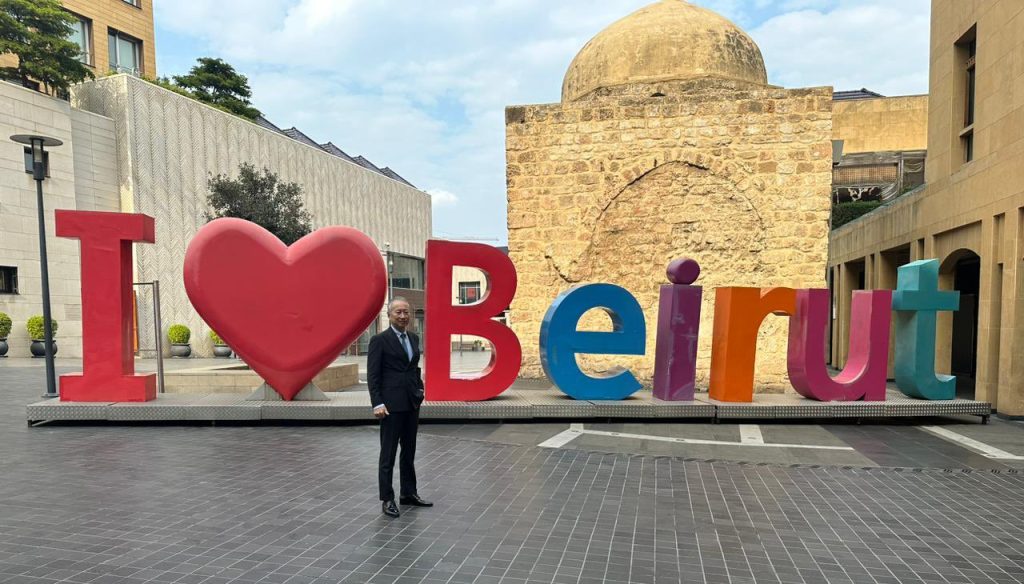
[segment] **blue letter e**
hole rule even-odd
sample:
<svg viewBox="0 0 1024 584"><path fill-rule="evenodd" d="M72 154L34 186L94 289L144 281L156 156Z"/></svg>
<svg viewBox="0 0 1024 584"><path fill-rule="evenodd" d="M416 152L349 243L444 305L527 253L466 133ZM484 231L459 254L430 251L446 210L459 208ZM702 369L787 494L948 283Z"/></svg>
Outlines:
<svg viewBox="0 0 1024 584"><path fill-rule="evenodd" d="M577 353L597 354L644 355L646 334L644 315L638 302L626 289L610 284L590 284L572 287L555 299L545 315L540 332L540 353L543 369L552 382L567 395L579 400L621 400L643 387L628 370L617 367L598 376L589 376L578 368L575 357ZM608 314L613 324L613 332L577 331L577 325L582 316L593 308L600 308Z"/></svg>

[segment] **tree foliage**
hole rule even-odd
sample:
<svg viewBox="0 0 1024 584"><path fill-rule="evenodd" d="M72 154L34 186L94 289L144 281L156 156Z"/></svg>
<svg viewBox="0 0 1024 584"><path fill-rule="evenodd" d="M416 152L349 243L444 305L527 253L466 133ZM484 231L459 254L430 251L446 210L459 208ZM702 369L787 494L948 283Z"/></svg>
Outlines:
<svg viewBox="0 0 1024 584"><path fill-rule="evenodd" d="M193 67L187 75L173 76L174 84L183 89L196 99L218 108L252 120L260 116L261 112L251 105L252 93L246 76L240 74L229 64L221 59L204 57L197 59L198 64Z"/></svg>
<svg viewBox="0 0 1024 584"><path fill-rule="evenodd" d="M267 169L260 172L251 164L243 163L239 168L239 175L236 180L224 175L217 175L209 180L209 192L207 200L212 212L207 215L208 220L223 217L234 217L254 222L272 233L288 246L312 231L311 216L303 207L301 186L296 183L282 183L276 174Z"/></svg>
<svg viewBox="0 0 1024 584"><path fill-rule="evenodd" d="M0 0L0 54L17 56L17 65L0 67L0 78L18 82L26 86L32 86L34 81L41 83L47 92L64 93L72 85L94 76L90 69L80 61L80 47L69 39L76 21L75 17L63 9L58 0Z"/></svg>

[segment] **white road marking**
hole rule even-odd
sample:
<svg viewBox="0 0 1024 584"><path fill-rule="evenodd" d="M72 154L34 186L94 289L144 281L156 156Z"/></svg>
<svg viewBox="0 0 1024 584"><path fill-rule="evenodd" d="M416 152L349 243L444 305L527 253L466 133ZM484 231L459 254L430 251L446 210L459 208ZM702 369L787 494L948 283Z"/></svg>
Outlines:
<svg viewBox="0 0 1024 584"><path fill-rule="evenodd" d="M740 443L747 445L761 445L765 444L763 436L760 427L757 425L745 425L739 425L740 435Z"/></svg>
<svg viewBox="0 0 1024 584"><path fill-rule="evenodd" d="M549 448L560 448L567 444L581 435L581 431L576 429L569 429L558 434L539 444L538 447Z"/></svg>
<svg viewBox="0 0 1024 584"><path fill-rule="evenodd" d="M935 426L920 426L921 429L946 440L967 448L992 459L1019 460L1024 460L1024 456L1016 455L973 439L943 427Z"/></svg>
<svg viewBox="0 0 1024 584"><path fill-rule="evenodd" d="M757 435L761 442L736 442L648 435L584 429L582 424L573 424L566 430L539 444L540 447L553 448L561 447L582 435L592 435L667 442L682 444L717 445L724 446L742 446L788 448L851 451L855 449L848 446L833 446L817 445L764 443L758 427Z"/></svg>

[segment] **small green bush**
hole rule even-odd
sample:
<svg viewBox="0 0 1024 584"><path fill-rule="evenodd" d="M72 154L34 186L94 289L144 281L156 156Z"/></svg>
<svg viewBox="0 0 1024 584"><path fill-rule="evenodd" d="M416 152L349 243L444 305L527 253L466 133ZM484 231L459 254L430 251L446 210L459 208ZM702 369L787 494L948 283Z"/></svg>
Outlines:
<svg viewBox="0 0 1024 584"><path fill-rule="evenodd" d="M212 328L209 332L209 336L214 345L226 345L222 339Z"/></svg>
<svg viewBox="0 0 1024 584"><path fill-rule="evenodd" d="M0 339L6 339L9 335L11 331L12 327L12 321L10 317L6 313L0 312Z"/></svg>
<svg viewBox="0 0 1024 584"><path fill-rule="evenodd" d="M179 324L174 324L169 327L168 332L168 338L172 344L188 344L191 336L190 330L187 326Z"/></svg>
<svg viewBox="0 0 1024 584"><path fill-rule="evenodd" d="M881 201L854 201L834 205L832 209L832 229L838 228L876 209L883 204Z"/></svg>
<svg viewBox="0 0 1024 584"><path fill-rule="evenodd" d="M31 316L26 323L26 328L30 336L31 340L44 340L45 335L44 326L44 321L43 316L39 315ZM53 336L56 337L58 328L57 320L51 319L51 327Z"/></svg>

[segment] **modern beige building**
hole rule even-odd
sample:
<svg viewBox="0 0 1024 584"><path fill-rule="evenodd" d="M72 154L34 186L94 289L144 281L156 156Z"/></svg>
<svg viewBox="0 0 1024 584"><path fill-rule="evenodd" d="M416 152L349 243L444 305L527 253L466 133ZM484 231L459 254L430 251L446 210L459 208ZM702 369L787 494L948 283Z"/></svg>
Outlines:
<svg viewBox="0 0 1024 584"><path fill-rule="evenodd" d="M153 0L62 0L62 5L79 19L78 27L73 38L82 48L82 60L94 68L94 73L98 78L112 72L125 73L152 78L157 78L154 25Z"/></svg>
<svg viewBox="0 0 1024 584"><path fill-rule="evenodd" d="M911 260L937 258L941 263L941 287L961 291L961 310L941 315L937 334L936 371L957 375L960 395L991 401L1001 415L1024 416L1024 219L1024 3L1014 0L932 0L926 185L831 233L829 272L837 308L830 355L835 365L845 364L848 350L850 292L854 290L894 288L897 267Z"/></svg>
<svg viewBox="0 0 1024 584"><path fill-rule="evenodd" d="M44 182L54 315L60 327L57 337L60 357L81 356L81 309L77 242L53 237L54 208L146 213L156 218L156 243L135 245L135 282L160 281L163 328L179 322L192 328L194 353L203 356L211 354L208 328L192 308L182 285L183 258L189 240L206 221L208 179L216 174L236 175L241 162L273 170L284 181L299 183L314 226L345 225L358 228L372 238L391 265L392 291L404 295L422 294L425 245L431 233L431 198L393 173L374 170L313 141L244 120L129 75L118 75L74 86L70 103L10 84L0 82L0 135L36 133L57 137L65 144L50 151L50 178ZM11 315L15 324L10 343L12 356L28 356L29 341L24 325L29 316L41 313L34 181L26 172L21 145L0 142L0 311ZM138 288L139 345L148 356L154 345L151 289Z"/></svg>
<svg viewBox="0 0 1024 584"><path fill-rule="evenodd" d="M542 376L538 352L538 330L552 299L575 284L605 282L622 286L638 299L647 320L646 356L580 356L584 368L595 372L617 365L628 367L643 381L652 378L659 286L665 283L666 264L677 257L695 257L704 269L697 284L705 288L698 353L698 384L707 386L715 287L728 286L824 287L825 281L830 205L833 118L831 88L786 89L769 85L759 48L741 29L717 14L681 0L665 0L646 7L608 26L583 47L565 73L561 103L507 107L506 113L509 251L519 273L519 289L511 308L512 326L523 345L523 376ZM787 319L768 317L761 331L757 367L759 390L781 391L789 385L785 368ZM608 331L611 321L595 310L582 326Z"/></svg>
<svg viewBox="0 0 1024 584"><path fill-rule="evenodd" d="M77 19L71 39L81 47L80 59L92 70L95 77L103 77L111 73L124 73L151 78L157 78L154 25L153 0L60 0L63 7ZM13 56L0 56L0 60L14 60Z"/></svg>
<svg viewBox="0 0 1024 584"><path fill-rule="evenodd" d="M892 151L923 150L927 148L927 129L928 95L918 95L885 97L866 90L855 92L835 92L833 104L833 140L843 141L843 154L850 154Z"/></svg>

